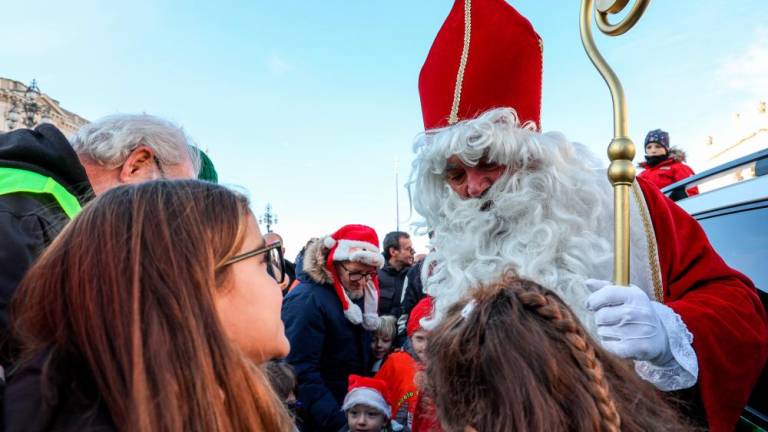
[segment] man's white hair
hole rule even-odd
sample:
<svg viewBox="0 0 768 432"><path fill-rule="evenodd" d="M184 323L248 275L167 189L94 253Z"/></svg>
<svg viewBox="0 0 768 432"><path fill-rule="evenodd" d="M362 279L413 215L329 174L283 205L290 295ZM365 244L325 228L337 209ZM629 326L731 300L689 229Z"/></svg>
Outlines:
<svg viewBox="0 0 768 432"><path fill-rule="evenodd" d="M429 132L419 137L414 147L417 153L409 185L413 193L413 207L425 219L424 228L435 231L432 243L437 251L427 256L423 269L425 292L435 297L435 316L427 325L438 322L445 310L480 284L495 282L507 270L557 292L589 328L593 325L582 302L590 294L584 283L587 278L610 279L612 267L612 194L602 163L584 145L570 142L559 132L537 133L533 124L521 125L512 109L493 109L475 119L461 122L449 127ZM447 159L456 154L466 165L476 165L482 158L506 166L506 171L480 199L462 199L450 189L445 178ZM633 238L644 235L634 226Z"/></svg>
<svg viewBox="0 0 768 432"><path fill-rule="evenodd" d="M168 165L175 165L182 164L187 159L191 160L196 173L199 172L201 161L199 151L190 138L180 126L162 118L146 114L115 114L107 116L81 127L70 139L72 146L77 153L88 156L100 165L110 169L118 167L124 163L132 151L141 145L151 148L161 163Z"/></svg>

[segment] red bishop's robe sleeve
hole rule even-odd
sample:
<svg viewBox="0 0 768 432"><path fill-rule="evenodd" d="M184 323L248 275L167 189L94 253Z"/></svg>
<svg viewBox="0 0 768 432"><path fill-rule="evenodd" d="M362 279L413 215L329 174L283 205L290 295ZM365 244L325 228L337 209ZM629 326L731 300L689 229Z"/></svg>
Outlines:
<svg viewBox="0 0 768 432"><path fill-rule="evenodd" d="M711 431L732 431L768 358L768 318L752 282L744 275L728 266L712 247L699 223L644 179L637 180L646 199L656 236L663 284L665 304L679 314L693 336L693 345L699 365L699 388Z"/></svg>

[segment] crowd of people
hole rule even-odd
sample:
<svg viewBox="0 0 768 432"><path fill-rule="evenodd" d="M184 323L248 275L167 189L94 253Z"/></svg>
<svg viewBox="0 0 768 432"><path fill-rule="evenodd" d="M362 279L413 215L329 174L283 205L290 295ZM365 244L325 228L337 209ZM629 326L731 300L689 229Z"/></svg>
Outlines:
<svg viewBox="0 0 768 432"><path fill-rule="evenodd" d="M212 161L193 144L180 126L151 115L111 115L84 126L69 140L51 124L0 134L0 361L3 381L2 422L5 431L413 431L732 431L768 357L768 319L751 280L722 261L697 223L658 190L693 173L675 157L666 131L652 130L645 139L645 169L634 184L631 211L631 286L611 283L611 189L600 161L584 146L569 141L560 133L540 131L542 42L529 22L503 0L456 2L426 59L419 81L425 131L417 140L410 183L415 210L425 219L417 231L430 234L430 253L417 256L409 233L394 230L382 238L369 225L341 223L334 233L317 233L291 262L278 232L263 232L244 195L220 185Z"/></svg>

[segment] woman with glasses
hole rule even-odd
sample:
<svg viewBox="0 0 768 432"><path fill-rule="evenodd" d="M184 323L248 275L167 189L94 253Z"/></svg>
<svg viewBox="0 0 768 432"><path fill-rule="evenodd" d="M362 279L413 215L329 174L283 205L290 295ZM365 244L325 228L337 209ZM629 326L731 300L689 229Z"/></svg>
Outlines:
<svg viewBox="0 0 768 432"><path fill-rule="evenodd" d="M28 352L10 379L5 393L5 431L182 431L291 431L290 419L257 365L271 358L286 356L289 348L280 317L282 297L276 281L267 274L267 265L279 244L266 247L246 197L211 183L195 181L156 181L134 186L118 187L99 196L72 221L27 274L13 303L14 329Z"/></svg>
<svg viewBox="0 0 768 432"><path fill-rule="evenodd" d="M300 284L285 296L282 314L292 349L287 359L296 372L298 380L298 398L308 416L304 419L305 431L338 431L348 423L341 409L347 391L348 375L368 375L373 360L370 350L372 334L378 327L378 292L377 271L384 263L376 233L372 228L362 225L346 225L331 235L314 240L306 247L301 268L297 268Z"/></svg>

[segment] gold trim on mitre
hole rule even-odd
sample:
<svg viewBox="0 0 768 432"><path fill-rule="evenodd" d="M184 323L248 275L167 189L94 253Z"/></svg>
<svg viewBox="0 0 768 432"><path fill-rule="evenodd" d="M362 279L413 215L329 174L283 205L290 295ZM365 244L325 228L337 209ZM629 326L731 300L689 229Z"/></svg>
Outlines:
<svg viewBox="0 0 768 432"><path fill-rule="evenodd" d="M453 103L448 120L448 124L455 124L458 120L458 114L461 97L462 87L469 53L471 32L471 0L465 0L464 5L464 35L463 46L455 85Z"/></svg>

